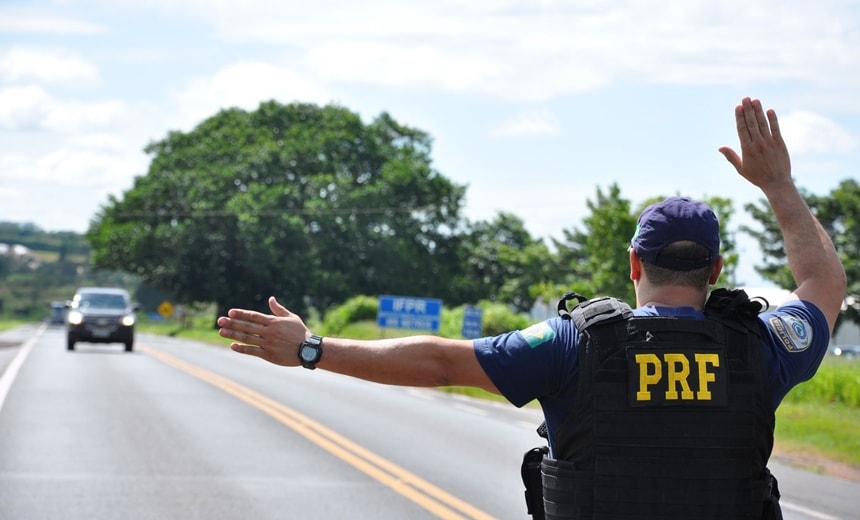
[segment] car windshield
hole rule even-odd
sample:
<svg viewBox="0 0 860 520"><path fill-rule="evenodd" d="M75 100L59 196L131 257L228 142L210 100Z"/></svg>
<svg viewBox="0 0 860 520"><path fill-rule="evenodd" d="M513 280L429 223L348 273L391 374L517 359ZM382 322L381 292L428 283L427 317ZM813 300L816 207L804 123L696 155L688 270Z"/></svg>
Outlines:
<svg viewBox="0 0 860 520"><path fill-rule="evenodd" d="M126 303L124 298L122 295L114 294L103 294L94 293L90 294L81 294L78 306L81 307L106 308L122 309L126 307Z"/></svg>

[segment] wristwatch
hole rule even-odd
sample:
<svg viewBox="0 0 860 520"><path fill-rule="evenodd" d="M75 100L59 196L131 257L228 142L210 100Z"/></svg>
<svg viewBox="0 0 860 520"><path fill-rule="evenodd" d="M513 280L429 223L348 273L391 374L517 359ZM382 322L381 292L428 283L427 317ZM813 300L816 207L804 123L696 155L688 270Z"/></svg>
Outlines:
<svg viewBox="0 0 860 520"><path fill-rule="evenodd" d="M316 368L316 364L320 361L322 354L322 337L315 335L311 335L300 344L298 351L298 356L302 366L305 368L312 370Z"/></svg>

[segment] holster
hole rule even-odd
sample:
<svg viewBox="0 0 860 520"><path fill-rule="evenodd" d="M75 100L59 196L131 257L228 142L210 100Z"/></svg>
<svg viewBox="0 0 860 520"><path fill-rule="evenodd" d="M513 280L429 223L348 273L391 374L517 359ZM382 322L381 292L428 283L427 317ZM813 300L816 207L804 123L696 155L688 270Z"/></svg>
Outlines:
<svg viewBox="0 0 860 520"><path fill-rule="evenodd" d="M762 520L784 520L779 502L780 496L777 479L772 475L768 469L765 469L766 477L769 481L768 489L769 491L768 496L766 496L762 515Z"/></svg>
<svg viewBox="0 0 860 520"><path fill-rule="evenodd" d="M533 517L533 520L544 520L545 518L543 499L543 491L541 473L541 464L549 450L547 446L544 446L531 449L524 454L521 470L521 474L525 490L525 497L527 508L527 513Z"/></svg>

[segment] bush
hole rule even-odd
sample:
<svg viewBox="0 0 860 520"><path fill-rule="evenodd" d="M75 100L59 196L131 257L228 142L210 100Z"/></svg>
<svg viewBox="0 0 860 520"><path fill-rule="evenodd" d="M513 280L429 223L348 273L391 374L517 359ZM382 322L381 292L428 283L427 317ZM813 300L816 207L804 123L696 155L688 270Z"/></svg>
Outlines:
<svg viewBox="0 0 860 520"><path fill-rule="evenodd" d="M531 321L526 315L514 312L510 307L502 304L487 302L480 302L479 307L483 309L483 335L488 336L493 336L514 330L521 330L526 328L531 325Z"/></svg>
<svg viewBox="0 0 860 520"><path fill-rule="evenodd" d="M815 403L824 404L839 403L851 408L860 408L860 363L851 360L847 361L826 358L814 377L810 380L797 386L786 396L785 401L793 403Z"/></svg>
<svg viewBox="0 0 860 520"><path fill-rule="evenodd" d="M361 322L370 322L375 323L378 311L378 298L369 296L355 296L343 304L326 312L319 328L318 334L334 336L341 335L348 326ZM531 324L528 317L513 311L506 305L486 301L482 301L477 306L483 310L482 325L482 336L491 336L514 330L520 330L527 327ZM455 338L461 337L465 305L450 309L443 306L441 314L439 335L446 337Z"/></svg>
<svg viewBox="0 0 860 520"><path fill-rule="evenodd" d="M482 301L476 306L483 311L482 320L482 336L494 336L508 331L524 329L530 325L529 318L512 310L507 305L486 301ZM453 338L461 337L464 315L466 306L464 305L449 310L443 309L440 330L440 335Z"/></svg>
<svg viewBox="0 0 860 520"><path fill-rule="evenodd" d="M337 335L341 333L345 327L352 323L370 320L375 321L377 317L379 303L378 298L369 296L359 295L348 300L343 304L325 313L320 333L324 335Z"/></svg>

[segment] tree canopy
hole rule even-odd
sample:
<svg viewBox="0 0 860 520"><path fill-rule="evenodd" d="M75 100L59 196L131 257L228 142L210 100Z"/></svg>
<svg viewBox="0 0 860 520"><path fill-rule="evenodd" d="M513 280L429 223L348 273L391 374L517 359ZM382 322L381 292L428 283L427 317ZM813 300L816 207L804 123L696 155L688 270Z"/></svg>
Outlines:
<svg viewBox="0 0 860 520"><path fill-rule="evenodd" d="M358 115L342 107L268 101L252 112L234 108L221 111L188 132L174 131L144 149L152 158L148 169L121 198L111 197L96 215L87 234L95 268L129 271L147 286L188 304L216 302L218 314L233 306L266 310L266 298L274 294L290 309L303 315L310 307L323 311L356 295L400 294L439 298L453 306L487 300L509 304L518 311L528 311L538 296L550 303L571 289L590 297L613 294L635 304L626 251L639 214L647 204L665 197L652 197L634 205L615 183L604 189L598 187L580 227L559 230L563 238L551 240L552 248L530 235L519 216L501 211L490 221L469 222L460 215L466 188L449 180L432 168L431 139L425 132L400 124L384 112L366 125ZM828 197L806 196L809 204L830 231L848 269L854 303L860 296L860 229L860 189L854 180L844 182ZM767 204L745 206L764 230L742 229L758 240L768 262L757 271L784 288L793 285L785 262L782 239ZM739 259L729 221L733 212L730 198L705 197L720 219L724 270L718 286L733 286ZM848 312L858 321L860 303Z"/></svg>
<svg viewBox="0 0 860 520"><path fill-rule="evenodd" d="M235 305L264 309L267 296L275 294L290 308L302 313L310 304L322 309L355 294L384 292L433 295L442 280L448 279L457 254L452 238L459 222L464 188L442 177L430 165L431 140L424 132L401 125L384 113L365 126L358 115L340 107L305 104L284 105L270 100L251 113L238 109L223 110L188 133L174 132L145 149L153 157L147 175L139 177L121 199L111 198L95 219L87 235L93 247L95 267L125 269L139 275L142 281L187 302L212 301L222 310Z"/></svg>
<svg viewBox="0 0 860 520"><path fill-rule="evenodd" d="M833 241L846 272L848 285L845 309L840 319L860 324L860 184L854 179L848 179L843 181L827 195L814 195L805 191L801 192L805 200ZM747 204L745 208L760 226L759 230L746 225L741 229L757 239L766 263L756 269L761 276L784 288L795 289L796 285L788 265L782 235L768 203L765 199L761 199L756 203Z"/></svg>

